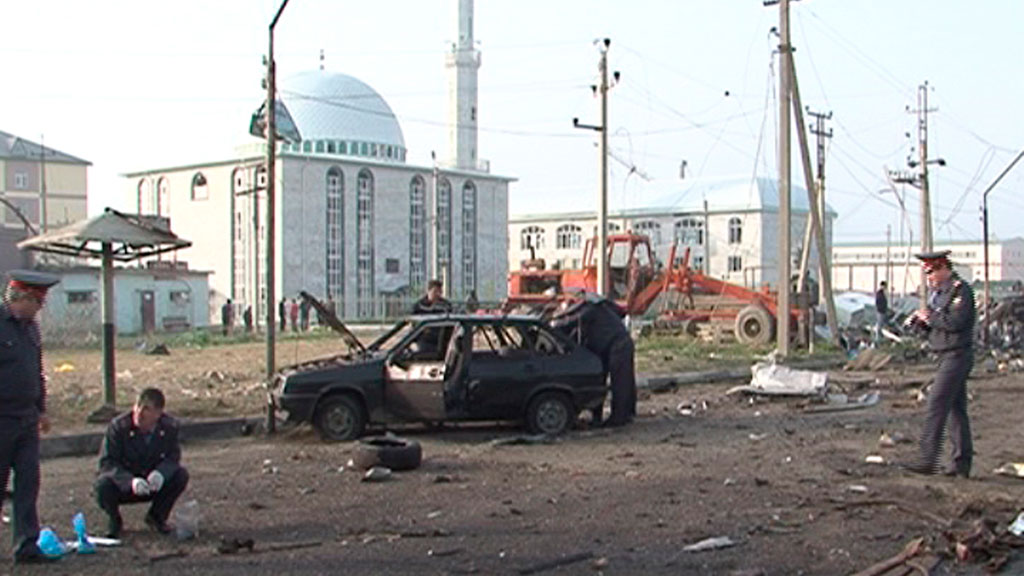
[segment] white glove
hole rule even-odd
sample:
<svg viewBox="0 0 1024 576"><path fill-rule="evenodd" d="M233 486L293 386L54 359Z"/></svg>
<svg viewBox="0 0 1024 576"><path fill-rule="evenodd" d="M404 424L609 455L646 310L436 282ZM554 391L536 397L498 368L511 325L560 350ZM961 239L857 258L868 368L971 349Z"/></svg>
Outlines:
<svg viewBox="0 0 1024 576"><path fill-rule="evenodd" d="M150 486L146 479L140 477L132 478L132 491L135 496L139 496L141 497L150 495Z"/></svg>
<svg viewBox="0 0 1024 576"><path fill-rule="evenodd" d="M159 492L164 484L165 479L162 473L156 470L154 470L148 475L147 480L150 490L154 493Z"/></svg>

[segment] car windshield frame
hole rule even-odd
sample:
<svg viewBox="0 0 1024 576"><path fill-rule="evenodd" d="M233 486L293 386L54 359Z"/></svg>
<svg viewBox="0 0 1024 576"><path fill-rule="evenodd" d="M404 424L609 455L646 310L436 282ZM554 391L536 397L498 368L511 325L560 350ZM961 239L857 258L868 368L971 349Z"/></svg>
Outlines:
<svg viewBox="0 0 1024 576"><path fill-rule="evenodd" d="M405 339L411 331L415 329L415 324L410 320L406 319L399 321L387 331L372 342L367 346L367 350L373 352L383 350L391 350ZM386 348L383 347L390 341L390 346Z"/></svg>

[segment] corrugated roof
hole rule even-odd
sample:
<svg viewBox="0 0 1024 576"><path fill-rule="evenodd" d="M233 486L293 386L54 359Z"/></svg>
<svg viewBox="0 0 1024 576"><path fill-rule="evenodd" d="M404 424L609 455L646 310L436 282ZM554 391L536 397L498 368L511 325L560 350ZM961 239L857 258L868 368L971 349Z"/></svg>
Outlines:
<svg viewBox="0 0 1024 576"><path fill-rule="evenodd" d="M91 165L91 162L81 159L48 146L44 147L38 143L4 132L0 130L0 158L7 159L22 159L32 161L39 161L45 153L45 161L52 162Z"/></svg>

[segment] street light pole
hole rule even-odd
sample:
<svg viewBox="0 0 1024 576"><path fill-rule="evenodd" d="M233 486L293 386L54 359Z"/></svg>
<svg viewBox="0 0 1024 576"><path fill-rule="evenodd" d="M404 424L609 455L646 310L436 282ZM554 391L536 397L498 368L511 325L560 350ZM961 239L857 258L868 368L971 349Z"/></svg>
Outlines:
<svg viewBox="0 0 1024 576"><path fill-rule="evenodd" d="M984 258L984 306L985 314L983 320L983 329L982 333L983 341L987 346L989 340L990 283L989 274L989 261L988 206L987 199L988 195L1002 179L1016 164L1024 155L1024 150L1022 150L988 187L983 192L982 212L983 224Z"/></svg>
<svg viewBox="0 0 1024 576"><path fill-rule="evenodd" d="M266 109L267 113L266 140L267 175L266 190L267 197L266 210L266 321L267 328L266 339L266 373L268 385L272 380L276 371L275 348L276 343L275 306L276 297L275 290L275 220L276 156L276 68L274 57L274 29L289 0L284 0L277 11L269 26L269 37L267 71L267 98ZM272 401L268 406L267 430L272 433L275 429L276 418Z"/></svg>

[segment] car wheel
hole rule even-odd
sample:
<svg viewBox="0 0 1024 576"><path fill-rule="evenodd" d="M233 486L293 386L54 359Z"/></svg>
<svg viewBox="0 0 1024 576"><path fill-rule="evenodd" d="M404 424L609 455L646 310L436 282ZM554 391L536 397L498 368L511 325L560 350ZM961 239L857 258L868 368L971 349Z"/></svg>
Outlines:
<svg viewBox="0 0 1024 576"><path fill-rule="evenodd" d="M346 441L353 440L362 435L366 424L366 414L358 400L348 395L335 395L322 400L315 413L313 424L323 439L331 441Z"/></svg>
<svg viewBox="0 0 1024 576"><path fill-rule="evenodd" d="M774 339L775 325L774 319L768 310L758 305L750 305L740 310L735 319L735 339L742 344L762 345L770 343Z"/></svg>
<svg viewBox="0 0 1024 576"><path fill-rule="evenodd" d="M411 470L419 467L422 461L422 449L419 442L402 438L386 436L362 439L359 443L353 459L354 466L363 469L367 469L377 466L383 466L395 471Z"/></svg>
<svg viewBox="0 0 1024 576"><path fill-rule="evenodd" d="M567 430L571 424L575 413L571 400L567 394L561 392L549 391L540 394L531 401L527 409L526 420L527 429L534 434L557 435L561 434Z"/></svg>

